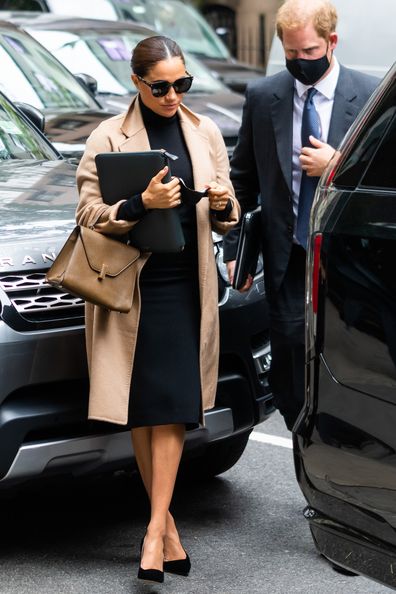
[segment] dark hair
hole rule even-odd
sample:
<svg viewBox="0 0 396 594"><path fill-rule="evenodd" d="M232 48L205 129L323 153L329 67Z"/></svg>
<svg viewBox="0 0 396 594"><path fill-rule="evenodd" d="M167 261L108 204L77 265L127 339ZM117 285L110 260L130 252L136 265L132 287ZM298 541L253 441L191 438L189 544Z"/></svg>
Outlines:
<svg viewBox="0 0 396 594"><path fill-rule="evenodd" d="M155 66L158 62L175 57L180 57L184 65L185 62L184 57L181 49L177 43L171 39L165 36L151 36L140 41L133 50L131 60L131 68L134 74L142 77L146 76L149 70Z"/></svg>

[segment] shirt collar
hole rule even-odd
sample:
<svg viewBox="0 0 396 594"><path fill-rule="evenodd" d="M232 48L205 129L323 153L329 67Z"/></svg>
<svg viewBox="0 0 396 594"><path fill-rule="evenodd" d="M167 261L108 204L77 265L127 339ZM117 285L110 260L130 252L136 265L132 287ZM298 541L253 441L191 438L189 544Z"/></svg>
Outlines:
<svg viewBox="0 0 396 594"><path fill-rule="evenodd" d="M318 83L313 86L324 96L331 101L334 97L339 75L340 69L339 63L333 54L333 66L328 75L324 78ZM306 85L295 79L295 86L297 94L301 98L307 91L313 85Z"/></svg>

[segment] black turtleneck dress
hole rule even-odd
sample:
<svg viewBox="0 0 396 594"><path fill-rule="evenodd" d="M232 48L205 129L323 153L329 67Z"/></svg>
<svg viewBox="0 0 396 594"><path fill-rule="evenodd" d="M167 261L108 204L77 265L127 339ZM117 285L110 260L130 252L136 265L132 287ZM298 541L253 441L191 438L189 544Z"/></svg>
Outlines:
<svg viewBox="0 0 396 594"><path fill-rule="evenodd" d="M198 273L198 257L196 211L195 205L181 204L177 209L181 221L185 239L185 248L181 253L152 254L143 268L140 278L141 311L131 385L129 407L129 427L135 427L179 423L191 428L198 425L201 411L201 396L199 356L200 310ZM193 187L193 177L190 157L186 146L177 114L170 118L159 116L139 102L151 149L163 149L178 156L177 160L171 163L171 174L182 178L189 187ZM133 197L126 208L141 203L136 210L142 209L141 197Z"/></svg>

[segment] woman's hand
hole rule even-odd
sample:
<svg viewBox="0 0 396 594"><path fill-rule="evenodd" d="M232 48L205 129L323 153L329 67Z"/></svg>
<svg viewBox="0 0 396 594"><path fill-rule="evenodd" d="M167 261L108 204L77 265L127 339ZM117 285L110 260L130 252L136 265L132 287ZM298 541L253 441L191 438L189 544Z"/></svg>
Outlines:
<svg viewBox="0 0 396 594"><path fill-rule="evenodd" d="M142 198L143 204L146 209L164 209L173 208L179 205L181 201L180 183L178 178L173 178L170 182L163 184L162 180L168 172L168 166L166 166L156 174L151 180L147 188L142 194Z"/></svg>
<svg viewBox="0 0 396 594"><path fill-rule="evenodd" d="M225 209L228 203L229 197L229 190L225 187L220 185L215 182L212 182L206 186L209 188L208 192L209 204L211 209L220 211Z"/></svg>

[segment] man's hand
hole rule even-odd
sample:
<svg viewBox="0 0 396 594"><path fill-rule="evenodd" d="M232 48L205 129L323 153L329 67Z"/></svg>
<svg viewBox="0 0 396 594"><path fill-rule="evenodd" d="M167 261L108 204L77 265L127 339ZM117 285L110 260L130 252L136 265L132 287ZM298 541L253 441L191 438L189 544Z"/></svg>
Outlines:
<svg viewBox="0 0 396 594"><path fill-rule="evenodd" d="M320 177L330 161L334 156L336 151L332 146L317 139L313 136L310 136L309 139L314 148L310 147L303 147L300 156L300 161L303 171L304 169L309 177Z"/></svg>
<svg viewBox="0 0 396 594"><path fill-rule="evenodd" d="M235 266L236 262L235 260L231 261L226 262L226 265L230 284L232 285L234 277ZM248 278L245 284L239 290L239 292L244 292L248 291L251 287L253 283L253 277L249 274Z"/></svg>

